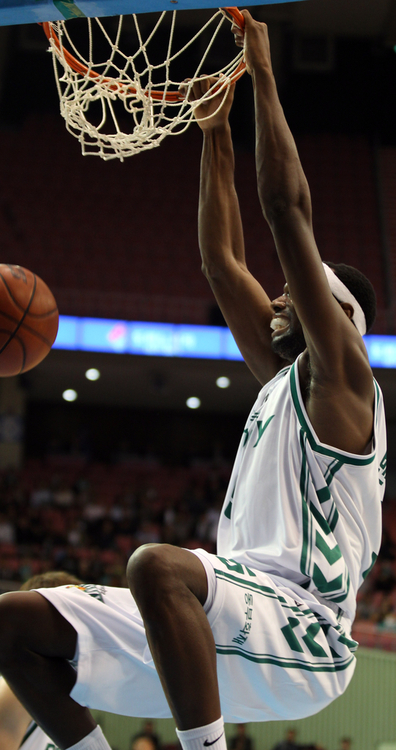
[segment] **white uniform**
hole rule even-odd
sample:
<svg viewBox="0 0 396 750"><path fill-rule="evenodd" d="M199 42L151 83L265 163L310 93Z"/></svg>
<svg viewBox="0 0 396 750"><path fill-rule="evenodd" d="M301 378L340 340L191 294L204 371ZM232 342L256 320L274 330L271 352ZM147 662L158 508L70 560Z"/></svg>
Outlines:
<svg viewBox="0 0 396 750"><path fill-rule="evenodd" d="M19 750L59 750L58 746L54 744L54 743L35 722L31 722L20 746Z"/></svg>
<svg viewBox="0 0 396 750"><path fill-rule="evenodd" d="M296 590L301 596L301 587L311 592L321 601L341 610L352 622L355 615L357 590L377 558L381 540L381 507L385 486L386 458L386 429L382 393L375 382L375 406L374 437L368 455L355 455L331 447L320 442L308 418L301 395L297 362L282 370L261 390L247 421L239 448L219 524L217 553L268 573L279 582Z"/></svg>
<svg viewBox="0 0 396 750"><path fill-rule="evenodd" d="M354 671L356 643L350 637L356 591L378 553L380 542L380 509L384 488L385 458L385 424L381 392L376 385L375 429L371 453L360 457L321 444L312 429L300 395L297 364L282 370L261 392L247 421L220 521L217 557L201 550L195 551L207 570L209 592L205 610L216 643L218 676L222 711L225 721L237 722L296 719L316 713L345 691ZM68 620L78 632L77 680L70 696L83 705L126 715L159 718L171 715L151 657L141 616L129 590L85 585L39 590Z"/></svg>

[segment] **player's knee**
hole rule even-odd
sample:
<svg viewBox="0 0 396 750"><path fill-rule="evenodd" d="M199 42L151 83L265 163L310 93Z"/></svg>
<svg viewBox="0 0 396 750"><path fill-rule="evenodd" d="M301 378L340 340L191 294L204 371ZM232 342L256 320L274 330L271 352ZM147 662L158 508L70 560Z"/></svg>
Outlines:
<svg viewBox="0 0 396 750"><path fill-rule="evenodd" d="M165 587L172 586L175 580L174 572L174 564L172 558L172 546L164 544L148 544L140 547L135 551L128 562L127 571L127 580L132 593L138 603L141 603L143 599L152 599L153 595L160 590L164 592Z"/></svg>

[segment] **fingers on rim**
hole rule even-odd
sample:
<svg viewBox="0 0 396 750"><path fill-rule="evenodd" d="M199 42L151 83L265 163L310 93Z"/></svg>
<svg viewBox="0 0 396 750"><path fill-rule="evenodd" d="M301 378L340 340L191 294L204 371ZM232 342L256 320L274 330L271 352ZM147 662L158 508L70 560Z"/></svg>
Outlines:
<svg viewBox="0 0 396 750"><path fill-rule="evenodd" d="M206 76L201 76L203 77L198 78L193 81L192 85L189 85L193 79L189 78L185 79L179 88L180 94L185 97L188 95L188 100L193 101L198 100L203 97L216 82L217 79L213 78L210 78Z"/></svg>

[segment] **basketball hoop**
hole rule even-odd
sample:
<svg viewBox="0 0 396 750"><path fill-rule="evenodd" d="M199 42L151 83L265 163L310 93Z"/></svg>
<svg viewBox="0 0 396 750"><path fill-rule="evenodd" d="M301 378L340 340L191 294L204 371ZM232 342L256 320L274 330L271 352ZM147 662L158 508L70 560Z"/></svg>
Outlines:
<svg viewBox="0 0 396 750"><path fill-rule="evenodd" d="M244 28L244 17L236 7L217 10L190 39L185 40L185 26L178 35L177 18L184 12L164 11L159 16L152 14L112 17L107 19L91 18L42 23L43 28L50 44L61 111L67 130L79 140L84 155L93 154L107 160L117 158L123 161L126 157L158 146L167 135L183 133L194 118L194 111L199 104L223 93L219 109L225 100L230 85L243 75L245 68L242 50L230 62L222 66L223 48L233 44L232 38L225 43L223 27L230 20ZM207 92L199 99L192 101L190 95L194 82L199 78L214 78ZM179 89L187 77L184 95ZM100 57L101 62L94 62L93 55ZM220 68L216 69L220 59Z"/></svg>

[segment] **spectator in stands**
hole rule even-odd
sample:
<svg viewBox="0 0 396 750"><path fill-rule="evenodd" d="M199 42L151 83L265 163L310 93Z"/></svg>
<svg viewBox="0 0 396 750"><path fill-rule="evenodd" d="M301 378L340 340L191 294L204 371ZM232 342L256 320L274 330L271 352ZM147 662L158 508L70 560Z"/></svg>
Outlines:
<svg viewBox="0 0 396 750"><path fill-rule="evenodd" d="M391 536L387 530L385 526L383 527L381 547L379 556L380 560L389 560L393 561L395 558L395 544Z"/></svg>
<svg viewBox="0 0 396 750"><path fill-rule="evenodd" d="M296 730L293 728L289 728L286 733L285 739L278 743L274 746L273 750L299 750L299 746L296 742Z"/></svg>
<svg viewBox="0 0 396 750"><path fill-rule="evenodd" d="M37 487L32 490L30 496L30 505L33 507L38 507L49 504L53 501L53 494L46 481L40 481Z"/></svg>
<svg viewBox="0 0 396 750"><path fill-rule="evenodd" d="M13 544L15 541L16 533L15 524L11 522L7 515L0 513L0 544Z"/></svg>
<svg viewBox="0 0 396 750"><path fill-rule="evenodd" d="M254 750L254 744L252 739L246 732L246 724L242 723L238 723L236 726L236 733L231 738L229 742L229 746L230 750Z"/></svg>
<svg viewBox="0 0 396 750"><path fill-rule="evenodd" d="M55 490L53 494L53 498L54 504L62 508L67 508L73 505L74 501L74 493L72 489L66 482L62 482L59 487Z"/></svg>
<svg viewBox="0 0 396 750"><path fill-rule="evenodd" d="M396 580L392 565L390 561L384 560L379 567L379 570L376 577L375 588L380 591L386 594L390 593L394 588L396 584Z"/></svg>
<svg viewBox="0 0 396 750"><path fill-rule="evenodd" d="M352 744L352 740L350 737L346 736L340 739L339 750L351 750Z"/></svg>
<svg viewBox="0 0 396 750"><path fill-rule="evenodd" d="M131 738L131 750L143 750L143 748L139 746L139 749L136 744L137 740L143 738L149 740L152 744L153 750L160 750L161 744L160 739L158 735L155 731L154 722L151 720L146 720L143 725L141 730Z"/></svg>

